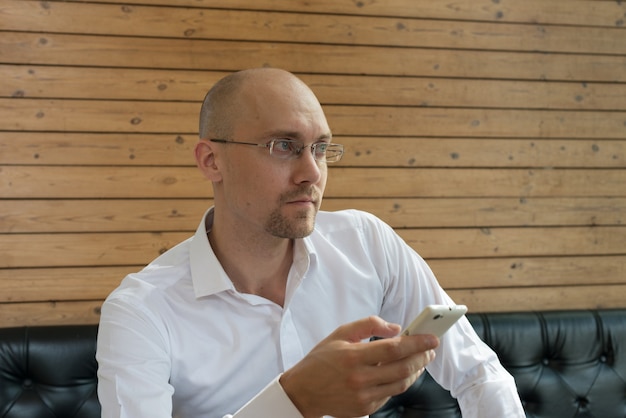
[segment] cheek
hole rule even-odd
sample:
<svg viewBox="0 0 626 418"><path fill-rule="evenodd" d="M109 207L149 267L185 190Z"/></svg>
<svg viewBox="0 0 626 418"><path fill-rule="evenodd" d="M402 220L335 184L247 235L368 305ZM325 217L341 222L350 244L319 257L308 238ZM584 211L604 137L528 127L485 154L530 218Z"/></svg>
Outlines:
<svg viewBox="0 0 626 418"><path fill-rule="evenodd" d="M235 169L231 178L233 182L230 187L235 186L238 191L240 198L250 205L257 205L265 201L271 201L273 194L281 189L281 183L284 178L284 174L279 172L266 164L262 165L252 161L242 162L240 167Z"/></svg>

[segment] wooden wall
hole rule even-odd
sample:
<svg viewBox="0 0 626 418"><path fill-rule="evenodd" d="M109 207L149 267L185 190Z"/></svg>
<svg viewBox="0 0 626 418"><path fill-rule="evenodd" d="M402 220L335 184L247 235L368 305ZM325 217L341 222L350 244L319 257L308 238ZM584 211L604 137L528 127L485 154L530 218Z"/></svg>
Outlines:
<svg viewBox="0 0 626 418"><path fill-rule="evenodd" d="M228 71L269 65L293 71L312 86L323 104L337 141L348 146L344 160L331 168L324 209L353 207L369 210L390 223L427 260L451 295L474 311L497 311L626 306L626 2L594 0L385 0L293 0L150 0L62 1L0 0L0 326L97 322L100 303L128 272L134 271L191 234L210 200L211 188L195 168L191 152L197 137L197 116L204 93Z"/></svg>

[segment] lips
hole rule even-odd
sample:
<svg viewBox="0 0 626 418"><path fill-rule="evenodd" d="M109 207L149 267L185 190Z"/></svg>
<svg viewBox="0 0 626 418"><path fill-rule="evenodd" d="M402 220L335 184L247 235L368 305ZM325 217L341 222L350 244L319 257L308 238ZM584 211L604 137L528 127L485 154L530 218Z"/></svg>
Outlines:
<svg viewBox="0 0 626 418"><path fill-rule="evenodd" d="M303 193L302 190L284 195L282 201L288 204L295 204L310 203L315 205L319 200L319 193L314 189L310 189Z"/></svg>
<svg viewBox="0 0 626 418"><path fill-rule="evenodd" d="M310 198L299 198L301 199L297 199L291 200L286 202L287 205L293 205L294 207L309 208L314 208L318 207L316 201Z"/></svg>
<svg viewBox="0 0 626 418"><path fill-rule="evenodd" d="M291 200L287 201L287 203L315 203L315 201L313 198L309 197L301 197L303 198L298 198Z"/></svg>

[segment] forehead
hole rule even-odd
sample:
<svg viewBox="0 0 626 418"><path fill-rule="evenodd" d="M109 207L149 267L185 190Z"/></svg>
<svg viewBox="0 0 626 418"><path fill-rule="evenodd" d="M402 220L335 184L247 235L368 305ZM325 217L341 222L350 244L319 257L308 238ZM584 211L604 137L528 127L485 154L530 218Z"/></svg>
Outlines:
<svg viewBox="0 0 626 418"><path fill-rule="evenodd" d="M234 126L235 132L239 133L270 136L285 135L300 137L330 135L330 130L322 108L314 93L299 79L280 74L275 77L257 77L247 80L242 84L237 96L237 114Z"/></svg>

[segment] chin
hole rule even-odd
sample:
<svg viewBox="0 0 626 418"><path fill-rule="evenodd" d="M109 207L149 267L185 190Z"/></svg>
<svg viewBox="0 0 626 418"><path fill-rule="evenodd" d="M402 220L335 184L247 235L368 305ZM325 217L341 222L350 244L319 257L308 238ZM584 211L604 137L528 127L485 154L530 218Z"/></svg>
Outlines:
<svg viewBox="0 0 626 418"><path fill-rule="evenodd" d="M292 239L303 238L310 235L313 232L315 224L315 216L316 212L312 214L307 212L295 217L288 217L277 214L273 214L270 218L266 226L266 230L271 234L276 237Z"/></svg>
<svg viewBox="0 0 626 418"><path fill-rule="evenodd" d="M291 238L290 236L291 239L302 238L309 236L313 232L314 228L313 226L297 231L293 231L295 232Z"/></svg>

